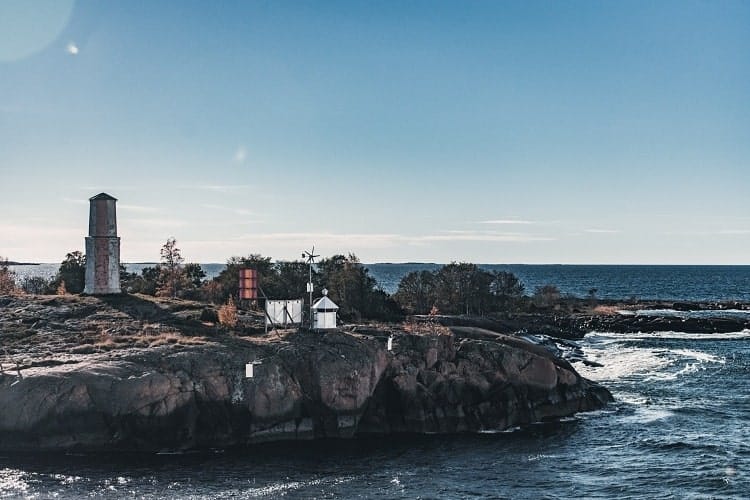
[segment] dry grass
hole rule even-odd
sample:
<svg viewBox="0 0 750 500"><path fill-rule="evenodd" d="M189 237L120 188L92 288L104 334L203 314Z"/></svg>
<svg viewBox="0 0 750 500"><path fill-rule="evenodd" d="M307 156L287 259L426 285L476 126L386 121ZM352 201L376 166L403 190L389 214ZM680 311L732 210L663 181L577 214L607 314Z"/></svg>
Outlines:
<svg viewBox="0 0 750 500"><path fill-rule="evenodd" d="M191 336L185 336L175 331L169 331L167 332L163 332L156 335L140 336L139 340L148 342L148 347L156 347L164 345L183 345L187 346L192 345L202 345L207 343L208 341L205 337Z"/></svg>
<svg viewBox="0 0 750 500"><path fill-rule="evenodd" d="M154 330L147 325L141 332L135 335L114 335L104 332L100 333L93 342L86 344L79 349L83 353L108 351L117 349L138 348L150 348L168 345L192 346L205 344L209 342L205 337L195 336L186 336L175 330L165 331ZM76 347L71 351L76 352Z"/></svg>
<svg viewBox="0 0 750 500"><path fill-rule="evenodd" d="M414 335L451 335L450 329L435 322L404 322L402 327L405 332Z"/></svg>
<svg viewBox="0 0 750 500"><path fill-rule="evenodd" d="M593 314L602 315L616 315L621 308L615 306L611 306L599 305L593 309Z"/></svg>

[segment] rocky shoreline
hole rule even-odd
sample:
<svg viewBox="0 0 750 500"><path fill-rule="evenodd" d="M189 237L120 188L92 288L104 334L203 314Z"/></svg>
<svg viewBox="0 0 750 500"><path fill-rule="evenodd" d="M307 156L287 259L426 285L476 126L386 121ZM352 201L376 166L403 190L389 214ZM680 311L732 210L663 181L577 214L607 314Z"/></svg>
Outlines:
<svg viewBox="0 0 750 500"><path fill-rule="evenodd" d="M532 313L519 313L481 317L445 316L413 316L411 320L421 323L436 322L444 326L473 326L500 333L515 335L544 335L560 339L577 340L592 331L619 333L647 333L661 331L674 331L705 334L737 332L750 329L750 303L704 303L644 302L635 304L612 302L606 306L587 307L582 299L579 306L570 311L550 310Z"/></svg>
<svg viewBox="0 0 750 500"><path fill-rule="evenodd" d="M65 296L0 297L0 408L0 450L154 451L233 447L268 441L351 437L400 433L449 433L497 431L601 408L612 398L606 389L581 377L567 361L544 347L520 338L473 326L442 326L434 322L353 326L326 334L289 330L263 334L259 315L242 314L240 327L231 332L205 320L212 316L210 308L200 303L127 295L105 298ZM252 379L245 376L245 364L256 361ZM387 338L393 336L393 351L387 351Z"/></svg>

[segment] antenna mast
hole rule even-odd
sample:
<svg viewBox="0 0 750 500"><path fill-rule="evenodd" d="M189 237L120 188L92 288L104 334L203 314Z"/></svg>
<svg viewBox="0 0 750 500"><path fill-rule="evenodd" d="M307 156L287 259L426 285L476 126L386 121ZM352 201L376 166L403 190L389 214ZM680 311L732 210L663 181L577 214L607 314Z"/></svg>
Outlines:
<svg viewBox="0 0 750 500"><path fill-rule="evenodd" d="M313 312L312 308L313 304L313 292L312 271L313 265L316 257L319 257L319 255L314 254L314 244L310 251L304 251L301 258L306 259L306 262L309 266L309 280L307 284L307 291L309 294L309 312L310 329L313 330Z"/></svg>

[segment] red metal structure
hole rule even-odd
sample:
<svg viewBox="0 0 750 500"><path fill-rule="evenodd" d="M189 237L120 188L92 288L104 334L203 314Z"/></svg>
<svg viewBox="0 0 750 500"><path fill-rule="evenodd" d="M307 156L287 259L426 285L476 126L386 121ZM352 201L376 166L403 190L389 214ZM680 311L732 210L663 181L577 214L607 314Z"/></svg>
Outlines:
<svg viewBox="0 0 750 500"><path fill-rule="evenodd" d="M239 270L239 296L240 300L257 300L258 296L258 277L256 269L249 269L245 268Z"/></svg>

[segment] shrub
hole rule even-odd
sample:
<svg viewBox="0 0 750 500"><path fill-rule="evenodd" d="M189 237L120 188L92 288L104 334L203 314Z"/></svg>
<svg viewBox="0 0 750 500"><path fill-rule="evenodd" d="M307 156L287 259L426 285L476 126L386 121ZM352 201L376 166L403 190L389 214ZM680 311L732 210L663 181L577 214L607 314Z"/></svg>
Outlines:
<svg viewBox="0 0 750 500"><path fill-rule="evenodd" d="M86 256L79 251L74 251L67 254L60 266L57 274L51 285L55 289L59 288L60 283L64 281L67 292L78 294L84 291L85 282Z"/></svg>
<svg viewBox="0 0 750 500"><path fill-rule="evenodd" d="M226 304L220 307L218 313L219 322L221 325L233 328L237 325L238 319L237 308L231 296L230 296Z"/></svg>
<svg viewBox="0 0 750 500"><path fill-rule="evenodd" d="M559 303L561 296L559 289L554 285L549 284L536 288L533 299L535 304L540 307L550 307Z"/></svg>
<svg viewBox="0 0 750 500"><path fill-rule="evenodd" d="M21 289L26 293L35 295L46 294L50 289L50 280L44 278L44 277L37 276L35 277L26 277L22 280L21 285Z"/></svg>

